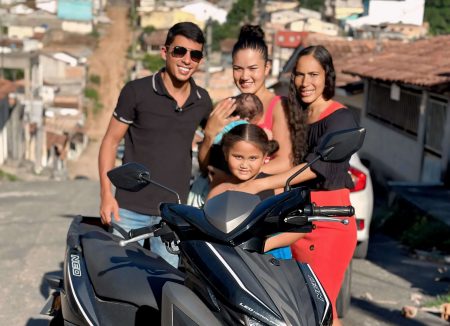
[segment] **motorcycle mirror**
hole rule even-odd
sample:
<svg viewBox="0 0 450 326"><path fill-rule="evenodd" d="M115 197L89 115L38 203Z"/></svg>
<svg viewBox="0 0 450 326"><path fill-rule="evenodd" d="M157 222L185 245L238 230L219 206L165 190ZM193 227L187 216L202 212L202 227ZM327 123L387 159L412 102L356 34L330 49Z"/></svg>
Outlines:
<svg viewBox="0 0 450 326"><path fill-rule="evenodd" d="M130 162L115 168L107 172L108 177L116 188L118 188L129 191L136 192L147 186L150 183L166 190L172 193L176 196L178 204L182 202L181 201L178 193L175 191L150 179L150 171L144 166L138 163Z"/></svg>
<svg viewBox="0 0 450 326"><path fill-rule="evenodd" d="M115 168L107 172L108 177L116 188L118 188L129 191L136 192L140 190L146 186L150 183L150 171L144 166L135 162L131 162Z"/></svg>
<svg viewBox="0 0 450 326"><path fill-rule="evenodd" d="M326 135L323 140L320 144L317 152L321 160L329 162L341 162L346 160L361 148L364 140L366 130L363 128L356 128L333 132Z"/></svg>
<svg viewBox="0 0 450 326"><path fill-rule="evenodd" d="M354 128L328 133L323 139L319 145L316 154L318 154L316 158L304 166L287 179L284 189L286 191L290 190L290 182L297 176L320 159L327 162L343 162L360 149L363 143L366 131L365 128Z"/></svg>

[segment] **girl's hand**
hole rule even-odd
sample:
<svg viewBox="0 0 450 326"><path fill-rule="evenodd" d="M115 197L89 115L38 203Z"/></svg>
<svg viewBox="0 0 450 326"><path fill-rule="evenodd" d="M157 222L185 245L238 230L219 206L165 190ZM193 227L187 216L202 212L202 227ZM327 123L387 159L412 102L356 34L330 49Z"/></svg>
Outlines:
<svg viewBox="0 0 450 326"><path fill-rule="evenodd" d="M238 116L234 117L229 117L235 109L235 98L226 98L218 103L213 110L210 115L207 122L206 126L204 130L205 135L213 139L227 124L240 118Z"/></svg>

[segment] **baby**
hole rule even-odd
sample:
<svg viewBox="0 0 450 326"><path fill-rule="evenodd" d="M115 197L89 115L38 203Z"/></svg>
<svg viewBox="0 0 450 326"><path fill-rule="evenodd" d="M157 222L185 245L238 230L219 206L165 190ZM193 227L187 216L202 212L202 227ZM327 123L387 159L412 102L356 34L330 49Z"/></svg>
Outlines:
<svg viewBox="0 0 450 326"><path fill-rule="evenodd" d="M247 93L243 93L234 97L236 107L231 116L239 116L241 120L238 120L231 122L223 128L223 130L216 136L214 140L214 144L220 144L221 141L224 134L231 130L235 126L242 124L250 123L255 124L260 121L262 117L264 112L263 105L261 101L256 95Z"/></svg>

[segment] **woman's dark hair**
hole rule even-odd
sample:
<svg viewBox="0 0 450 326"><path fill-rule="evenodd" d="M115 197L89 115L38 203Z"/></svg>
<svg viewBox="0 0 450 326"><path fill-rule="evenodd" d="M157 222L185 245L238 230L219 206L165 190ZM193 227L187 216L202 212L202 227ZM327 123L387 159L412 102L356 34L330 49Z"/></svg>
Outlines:
<svg viewBox="0 0 450 326"><path fill-rule="evenodd" d="M325 85L323 93L323 99L328 100L334 96L335 90L335 80L336 76L332 58L330 54L326 48L320 45L316 46L310 46L305 48L300 51L296 59L296 63L292 71L289 88L288 105L288 121L290 129L290 133L293 149L293 163L296 165L301 163L307 151L307 132L308 128L307 121L307 113L305 104L301 102L298 90L295 85L295 73L297 64L300 58L307 55L312 55L321 65L325 72Z"/></svg>
<svg viewBox="0 0 450 326"><path fill-rule="evenodd" d="M256 50L260 52L265 62L269 61L268 54L268 48L266 43L264 39L265 33L259 25L247 25L242 26L240 32L238 40L233 47L232 52L233 59L235 55L239 50L247 49L251 49Z"/></svg>
<svg viewBox="0 0 450 326"><path fill-rule="evenodd" d="M240 141L250 142L258 147L264 154L271 155L277 151L279 147L278 142L274 140L269 140L267 135L265 131L260 127L256 125L250 124L242 124L233 128L223 136L221 144L222 145L222 149L225 155L234 144Z"/></svg>
<svg viewBox="0 0 450 326"><path fill-rule="evenodd" d="M201 29L195 24L191 22L181 22L172 26L169 30L166 38L165 45L167 46L171 45L177 35L183 36L190 40L194 41L200 44L204 45L205 41L204 35Z"/></svg>

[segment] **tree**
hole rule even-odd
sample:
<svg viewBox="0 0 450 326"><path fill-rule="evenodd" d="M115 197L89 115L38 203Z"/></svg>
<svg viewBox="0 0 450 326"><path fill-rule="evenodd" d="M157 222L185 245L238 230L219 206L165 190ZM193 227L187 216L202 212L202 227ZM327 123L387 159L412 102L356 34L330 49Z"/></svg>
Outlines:
<svg viewBox="0 0 450 326"><path fill-rule="evenodd" d="M145 54L145 55L142 61L143 61L143 65L144 67L152 72L158 71L158 70L162 68L165 64L164 60L158 55Z"/></svg>
<svg viewBox="0 0 450 326"><path fill-rule="evenodd" d="M213 51L217 51L220 47L220 41L221 41L227 38L237 38L239 30L242 24L251 22L253 19L252 13L254 4L254 0L237 0L233 5L230 11L227 16L227 19L225 23L221 25L215 21L212 23L213 33L213 38L212 47Z"/></svg>
<svg viewBox="0 0 450 326"><path fill-rule="evenodd" d="M450 34L450 0L428 0L425 5L425 9L424 20L428 22L430 26L429 32L434 35Z"/></svg>
<svg viewBox="0 0 450 326"><path fill-rule="evenodd" d="M320 12L324 6L324 0L298 0L302 7Z"/></svg>

